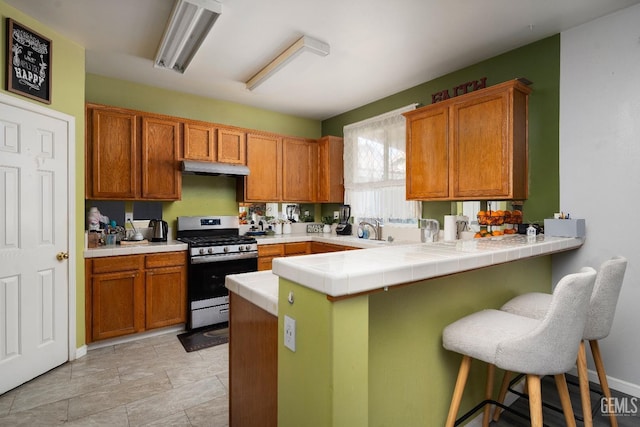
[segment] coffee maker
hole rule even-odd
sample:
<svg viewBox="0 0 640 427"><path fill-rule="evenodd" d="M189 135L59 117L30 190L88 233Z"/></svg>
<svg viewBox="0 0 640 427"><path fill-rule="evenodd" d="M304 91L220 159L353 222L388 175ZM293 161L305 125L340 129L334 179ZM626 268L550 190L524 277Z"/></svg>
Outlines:
<svg viewBox="0 0 640 427"><path fill-rule="evenodd" d="M336 230L336 234L341 235L352 235L352 227L349 221L351 216L350 205L343 205L340 209L339 223L337 225Z"/></svg>

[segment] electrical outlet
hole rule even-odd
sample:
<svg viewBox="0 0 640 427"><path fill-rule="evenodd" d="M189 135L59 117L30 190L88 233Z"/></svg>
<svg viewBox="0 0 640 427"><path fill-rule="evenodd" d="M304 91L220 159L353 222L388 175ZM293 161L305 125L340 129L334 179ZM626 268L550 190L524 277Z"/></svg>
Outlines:
<svg viewBox="0 0 640 427"><path fill-rule="evenodd" d="M284 321L284 345L292 351L295 352L296 350L296 320L286 315L285 314Z"/></svg>
<svg viewBox="0 0 640 427"><path fill-rule="evenodd" d="M130 228L131 226L131 222L133 222L133 212L125 212L125 228Z"/></svg>
<svg viewBox="0 0 640 427"><path fill-rule="evenodd" d="M333 218L336 219L340 219L339 216L339 211L334 211L333 214Z"/></svg>

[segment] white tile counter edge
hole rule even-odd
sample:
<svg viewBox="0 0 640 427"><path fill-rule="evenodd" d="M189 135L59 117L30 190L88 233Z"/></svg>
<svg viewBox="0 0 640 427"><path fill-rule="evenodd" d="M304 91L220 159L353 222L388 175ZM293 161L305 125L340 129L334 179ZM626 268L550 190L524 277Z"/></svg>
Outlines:
<svg viewBox="0 0 640 427"><path fill-rule="evenodd" d="M499 238L463 240L464 241L409 244L392 244L361 251L346 251L304 256L299 256L274 259L272 272L276 275L334 297L344 296L447 275L517 260L580 248L584 239L538 236L536 242L530 243L525 235L512 235Z"/></svg>
<svg viewBox="0 0 640 427"><path fill-rule="evenodd" d="M226 276L226 288L277 317L279 277L283 277L332 296L346 295L460 272L521 259L579 248L584 243L583 239L538 236L536 243L528 243L525 236L516 235L498 239L479 239L451 242L441 242L429 244L411 243L376 244L375 249L363 251L348 251L274 259L274 270ZM365 240L349 237L306 235L289 235L258 239L260 244L270 244L306 241L322 241L352 246L359 240L365 245Z"/></svg>
<svg viewBox="0 0 640 427"><path fill-rule="evenodd" d="M146 244L139 245L121 246L109 247L105 246L89 249L85 247L84 254L84 258L89 258L115 256L157 253L161 252L184 251L188 249L188 244L175 240L171 240L166 242L150 242Z"/></svg>
<svg viewBox="0 0 640 427"><path fill-rule="evenodd" d="M278 311L278 299L279 277L275 275L270 271L263 271L230 275L225 276L225 285L230 291L240 296L273 315L277 317Z"/></svg>

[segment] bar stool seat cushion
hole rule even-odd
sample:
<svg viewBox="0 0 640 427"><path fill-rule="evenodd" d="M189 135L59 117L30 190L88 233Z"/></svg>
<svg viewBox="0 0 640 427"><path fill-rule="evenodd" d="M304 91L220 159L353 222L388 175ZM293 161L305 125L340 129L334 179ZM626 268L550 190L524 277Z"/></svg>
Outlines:
<svg viewBox="0 0 640 427"><path fill-rule="evenodd" d="M552 298L551 294L537 292L533 292L514 297L502 306L501 310L514 314L516 314L536 319L542 319L548 310Z"/></svg>
<svg viewBox="0 0 640 427"><path fill-rule="evenodd" d="M524 372L539 375L554 375L569 371L572 367L577 356L577 351L572 353L573 357L569 358L549 358L548 355L557 347L557 343L552 340L547 342L538 332L542 321L528 317L516 315L500 310L487 309L469 315L445 327L443 334L443 345L445 349L469 356L509 371ZM538 342L533 346L529 346L522 342L524 337L529 341ZM527 347L527 351L522 350Z"/></svg>

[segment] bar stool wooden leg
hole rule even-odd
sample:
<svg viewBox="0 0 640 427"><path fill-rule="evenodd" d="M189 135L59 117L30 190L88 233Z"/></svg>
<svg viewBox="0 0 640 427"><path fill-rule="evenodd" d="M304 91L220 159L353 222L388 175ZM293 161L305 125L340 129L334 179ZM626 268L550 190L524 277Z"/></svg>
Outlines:
<svg viewBox="0 0 640 427"><path fill-rule="evenodd" d="M499 393L497 401L503 405L506 397L512 372L510 371L504 371L503 379ZM496 406L494 411L493 420L497 422L501 415L503 409L498 406Z"/></svg>
<svg viewBox="0 0 640 427"><path fill-rule="evenodd" d="M599 344L597 340L590 340L590 346L593 357L598 375L599 381L604 395L607 400L607 404L611 404L611 392L609 387L607 378L603 362L599 348ZM612 427L618 427L617 419L613 410L609 410L610 422Z"/></svg>
<svg viewBox="0 0 640 427"><path fill-rule="evenodd" d="M541 394L541 389L540 376L531 374L527 374L527 384L529 397L529 401L531 424L532 427L543 427L542 403Z"/></svg>
<svg viewBox="0 0 640 427"><path fill-rule="evenodd" d="M560 398L565 418L566 425L569 427L575 427L576 425L575 417L572 406L568 389L565 376L564 374L558 374L554 376L556 385Z"/></svg>
<svg viewBox="0 0 640 427"><path fill-rule="evenodd" d="M588 375L587 371L586 350L585 345L583 340L581 340L578 353L577 366L583 412L584 426L587 427L593 427L593 422L592 417L591 404Z"/></svg>
<svg viewBox="0 0 640 427"><path fill-rule="evenodd" d="M465 355L462 359L455 386L449 411L445 425L445 427L454 427L457 415L460 405L470 368L471 362L471 357Z"/></svg>
<svg viewBox="0 0 640 427"><path fill-rule="evenodd" d="M492 398L493 390L493 386L495 371L495 365L491 364L488 364L487 369L487 375L485 393L485 400L489 400ZM490 420L491 404L486 404L484 409L483 418L483 427L489 427Z"/></svg>

